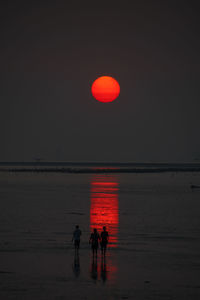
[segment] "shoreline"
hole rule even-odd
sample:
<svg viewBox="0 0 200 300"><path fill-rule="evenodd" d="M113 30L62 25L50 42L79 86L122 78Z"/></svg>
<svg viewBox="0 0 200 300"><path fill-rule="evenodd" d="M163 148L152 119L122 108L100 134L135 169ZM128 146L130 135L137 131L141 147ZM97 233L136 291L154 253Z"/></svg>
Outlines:
<svg viewBox="0 0 200 300"><path fill-rule="evenodd" d="M109 168L111 167L105 168L104 167L98 168L93 167L87 168L72 168L66 167L68 168L62 167L63 168L56 167L52 168L54 167L45 168L39 167L32 168L26 167L28 168L0 168L0 172L6 172L25 173L29 172L34 173L68 173L77 174L104 173L167 173L171 172L175 173L179 172L200 172L200 167L181 167L155 168L122 168L124 167L118 168Z"/></svg>

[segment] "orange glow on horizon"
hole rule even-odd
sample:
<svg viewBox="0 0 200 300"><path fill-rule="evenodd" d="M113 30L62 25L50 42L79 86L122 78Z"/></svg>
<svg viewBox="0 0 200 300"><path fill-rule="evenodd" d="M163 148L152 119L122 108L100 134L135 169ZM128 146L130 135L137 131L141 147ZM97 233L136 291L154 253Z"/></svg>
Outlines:
<svg viewBox="0 0 200 300"><path fill-rule="evenodd" d="M118 235L119 218L118 205L118 187L119 185L115 177L101 176L97 176L92 180L91 185L91 196L90 219L90 228L92 232L95 227L100 234L105 225L109 234L109 242L108 247L116 247L118 239L117 235Z"/></svg>
<svg viewBox="0 0 200 300"><path fill-rule="evenodd" d="M93 82L91 90L93 97L97 100L105 103L114 101L119 95L120 93L120 86L118 82L113 78L109 76L102 76L98 78Z"/></svg>

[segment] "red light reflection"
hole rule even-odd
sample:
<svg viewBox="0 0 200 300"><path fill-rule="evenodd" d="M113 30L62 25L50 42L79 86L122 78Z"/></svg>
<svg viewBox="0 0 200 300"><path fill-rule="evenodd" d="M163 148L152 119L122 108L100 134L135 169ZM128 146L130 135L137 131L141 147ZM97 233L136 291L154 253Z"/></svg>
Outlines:
<svg viewBox="0 0 200 300"><path fill-rule="evenodd" d="M91 182L91 196L90 219L90 228L92 232L95 227L100 234L103 226L106 226L107 230L109 233L109 247L116 247L118 238L117 239L118 231L119 220L118 203L118 185L117 178L113 176L94 176Z"/></svg>

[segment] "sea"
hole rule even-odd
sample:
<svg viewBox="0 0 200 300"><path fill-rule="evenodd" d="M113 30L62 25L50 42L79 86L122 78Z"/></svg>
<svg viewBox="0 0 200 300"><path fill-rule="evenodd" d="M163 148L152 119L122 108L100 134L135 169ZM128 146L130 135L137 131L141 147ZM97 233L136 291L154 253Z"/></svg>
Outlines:
<svg viewBox="0 0 200 300"><path fill-rule="evenodd" d="M0 163L0 299L29 299L49 299L153 299L200 299L200 163L183 164L123 163L83 163L45 162L38 161L33 163L14 162L10 163ZM93 255L89 241L91 233L95 227L100 234L105 225L109 234L108 248L104 258L99 247L97 257ZM82 231L80 247L78 254L74 251L72 237L77 224Z"/></svg>

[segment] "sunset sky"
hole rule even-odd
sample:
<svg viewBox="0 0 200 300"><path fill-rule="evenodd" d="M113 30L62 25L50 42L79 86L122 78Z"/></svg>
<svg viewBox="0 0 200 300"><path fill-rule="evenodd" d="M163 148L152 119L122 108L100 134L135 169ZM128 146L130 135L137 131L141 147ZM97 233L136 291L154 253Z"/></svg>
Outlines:
<svg viewBox="0 0 200 300"><path fill-rule="evenodd" d="M118 161L157 162L194 161L200 160L200 89L199 85L200 75L200 40L199 11L193 1L152 1L137 1L114 3L93 2L93 6L85 1L70 4L66 1L25 1L1 1L0 8L1 36L0 51L0 104L0 134L1 138L0 161L30 161L36 158L57 161ZM92 97L91 86L96 78L103 75L112 76L120 83L120 95L113 103L100 103Z"/></svg>

